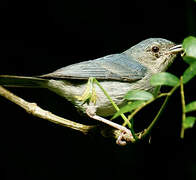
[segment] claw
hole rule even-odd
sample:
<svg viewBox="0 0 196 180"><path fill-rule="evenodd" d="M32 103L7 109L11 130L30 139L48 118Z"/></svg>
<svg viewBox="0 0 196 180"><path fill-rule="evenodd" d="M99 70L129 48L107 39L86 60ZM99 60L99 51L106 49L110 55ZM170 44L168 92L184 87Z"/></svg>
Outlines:
<svg viewBox="0 0 196 180"><path fill-rule="evenodd" d="M117 144L121 146L125 146L127 143L124 139L124 137L123 139L124 133L122 131L121 133L118 137L116 141L116 145Z"/></svg>
<svg viewBox="0 0 196 180"><path fill-rule="evenodd" d="M124 146L128 143L126 142L134 141L133 135L132 135L131 131L126 128L123 130L122 130L116 141L116 145L117 144L121 146Z"/></svg>

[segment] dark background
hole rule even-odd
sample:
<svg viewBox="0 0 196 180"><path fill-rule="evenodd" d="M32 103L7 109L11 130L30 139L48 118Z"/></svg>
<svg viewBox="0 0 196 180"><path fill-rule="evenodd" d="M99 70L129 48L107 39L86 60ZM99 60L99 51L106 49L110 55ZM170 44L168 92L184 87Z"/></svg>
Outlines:
<svg viewBox="0 0 196 180"><path fill-rule="evenodd" d="M67 65L85 60L92 59L106 55L123 51L142 40L151 37L161 37L179 43L189 35L196 35L195 17L196 5L193 1L166 0L162 1L131 1L127 2L113 1L53 1L4 1L0 2L0 74L35 75L47 73ZM181 109L179 91L171 100L165 112L151 135L151 144L148 144L148 138L144 141L124 147L118 147L112 139L106 139L98 135L88 136L67 128L56 125L28 114L23 110L0 96L0 128L1 152L0 161L2 170L1 179L77 179L138 179L152 178L161 179L196 179L196 145L195 141L196 135L194 128L186 132L184 141L180 139ZM60 97L43 89L10 89L16 94L31 102L37 102L40 106L66 118L79 121L85 123L86 118L77 113L72 105ZM177 75L181 75L187 66L179 56L169 71ZM155 109L152 107L137 119L136 128L145 128L144 119L151 119ZM195 96L194 80L185 88L187 102L194 100Z"/></svg>

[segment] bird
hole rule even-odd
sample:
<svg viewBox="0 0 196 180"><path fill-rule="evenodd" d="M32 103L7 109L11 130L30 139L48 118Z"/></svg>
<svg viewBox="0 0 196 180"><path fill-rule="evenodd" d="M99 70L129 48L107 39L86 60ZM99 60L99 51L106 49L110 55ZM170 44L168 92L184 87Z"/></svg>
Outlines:
<svg viewBox="0 0 196 180"><path fill-rule="evenodd" d="M103 57L85 61L69 65L50 73L33 77L9 75L0 75L0 85L7 87L21 87L46 88L63 97L74 104L75 107L80 111L86 114L92 118L107 124L121 131L121 134L116 142L120 145L124 145L133 139L131 132L129 129L114 122L105 118L112 115L117 111L105 95L103 91L92 79L96 79L103 88L109 95L113 101L119 108L126 104L124 97L127 92L133 90L143 90L153 92L154 87L150 83L150 79L154 74L165 71L171 64L174 60L177 54L183 50L181 45L177 45L173 42L162 38L148 38L131 47L123 52L109 55Z"/></svg>

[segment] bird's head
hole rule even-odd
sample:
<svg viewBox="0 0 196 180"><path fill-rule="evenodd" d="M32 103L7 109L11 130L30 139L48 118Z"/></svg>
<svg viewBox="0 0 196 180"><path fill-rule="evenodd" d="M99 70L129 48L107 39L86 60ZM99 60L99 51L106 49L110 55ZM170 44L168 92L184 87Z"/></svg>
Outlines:
<svg viewBox="0 0 196 180"><path fill-rule="evenodd" d="M182 47L181 45L177 45L174 43L168 40L160 38L151 38L144 40L127 50L125 52L127 55L132 57L137 61L148 68L155 72L160 72L165 71L168 67L173 61L177 54L178 53L183 51Z"/></svg>

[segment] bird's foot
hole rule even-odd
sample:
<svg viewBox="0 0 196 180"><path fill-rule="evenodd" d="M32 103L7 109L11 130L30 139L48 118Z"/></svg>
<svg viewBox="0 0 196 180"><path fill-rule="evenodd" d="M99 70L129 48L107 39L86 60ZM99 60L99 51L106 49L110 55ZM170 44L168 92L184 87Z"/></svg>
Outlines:
<svg viewBox="0 0 196 180"><path fill-rule="evenodd" d="M95 106L88 106L88 108L86 110L86 114L90 117L101 122L106 124L114 128L119 130L120 132L116 141L117 144L121 146L125 146L127 143L128 142L133 142L134 140L133 136L130 130L123 126L111 121L97 115L96 114L96 110Z"/></svg>
<svg viewBox="0 0 196 180"><path fill-rule="evenodd" d="M117 144L121 146L125 146L127 143L128 142L133 142L134 140L133 136L130 130L123 126L122 126L121 130L119 131L121 131L119 136L118 137L116 141L116 145Z"/></svg>
<svg viewBox="0 0 196 180"><path fill-rule="evenodd" d="M87 103L91 102L95 104L96 104L96 102L97 98L95 89L94 84L94 78L90 77L88 80L84 93L80 96L76 96L76 98L80 101L85 102L83 103L89 102Z"/></svg>

